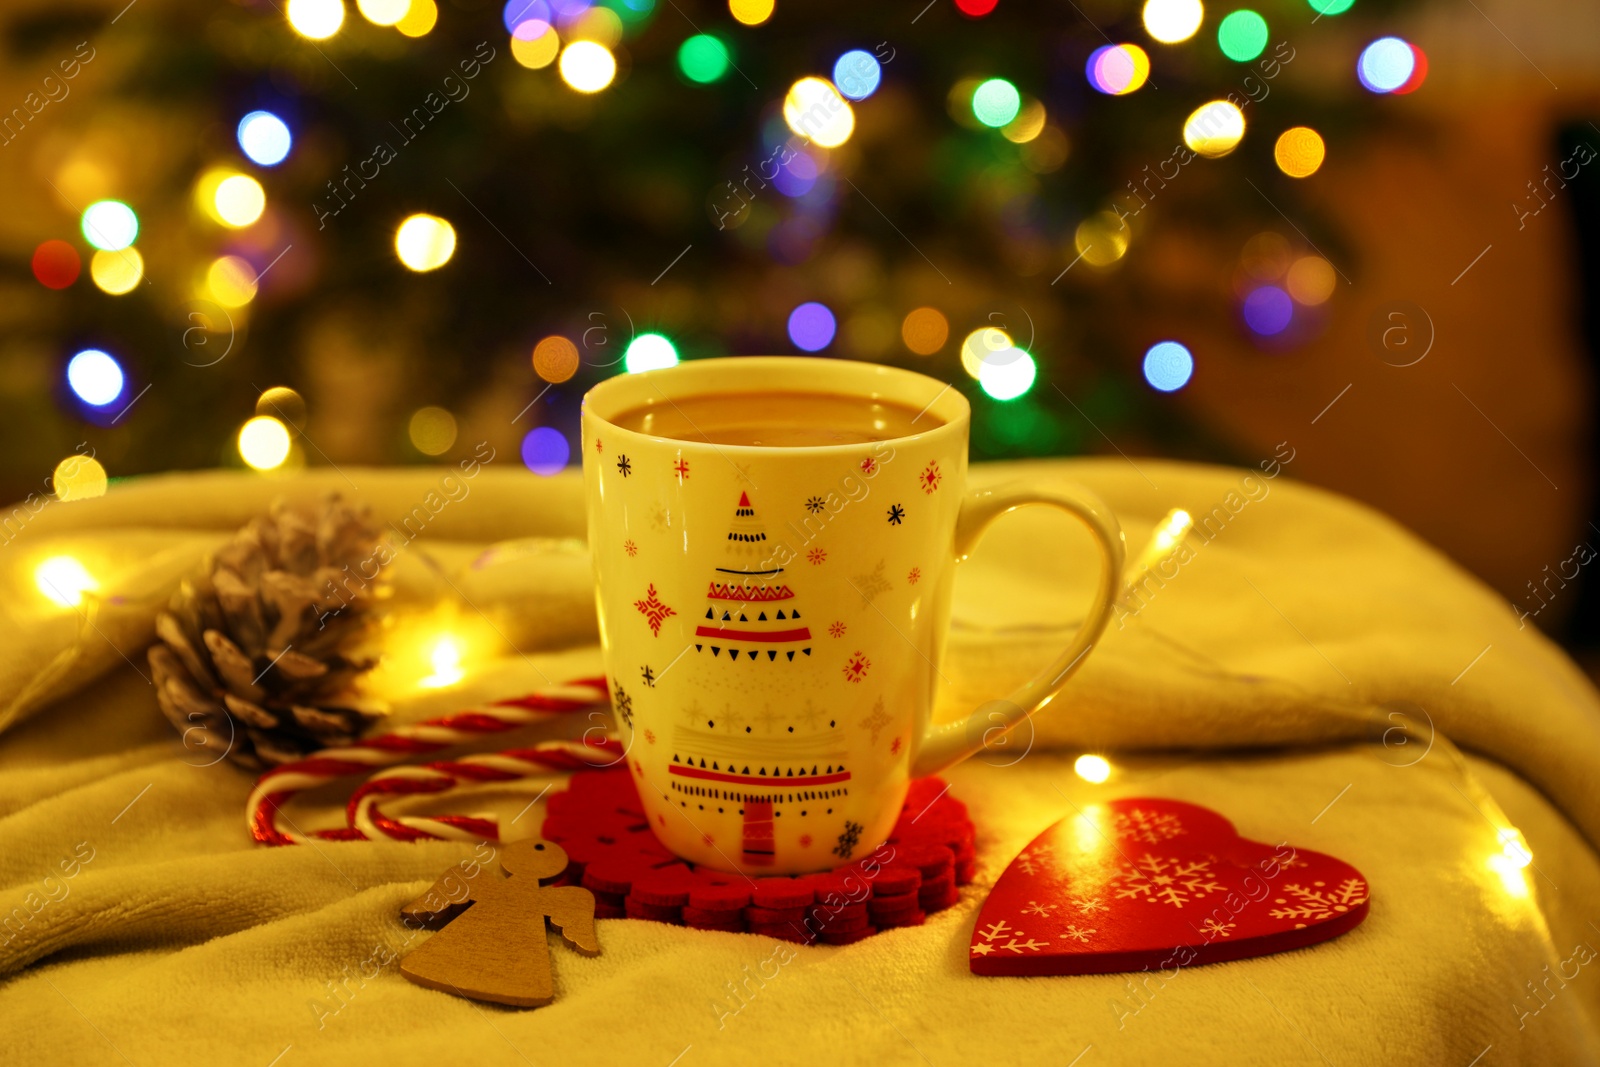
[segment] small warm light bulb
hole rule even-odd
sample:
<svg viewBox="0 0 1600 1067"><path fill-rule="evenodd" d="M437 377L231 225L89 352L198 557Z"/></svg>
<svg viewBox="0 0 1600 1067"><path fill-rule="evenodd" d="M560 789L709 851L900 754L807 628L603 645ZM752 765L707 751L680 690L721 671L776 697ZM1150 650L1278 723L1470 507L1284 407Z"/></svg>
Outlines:
<svg viewBox="0 0 1600 1067"><path fill-rule="evenodd" d="M281 466L288 457L291 445L291 439L287 428L283 422L271 416L256 416L247 421L241 428L237 440L239 452L245 463L256 470L267 471Z"/></svg>
<svg viewBox="0 0 1600 1067"><path fill-rule="evenodd" d="M135 289L142 279L144 267L142 257L136 249L131 246L114 252L99 249L92 256L90 269L91 277L96 287L111 295L123 295Z"/></svg>
<svg viewBox="0 0 1600 1067"><path fill-rule="evenodd" d="M259 219L264 210L266 201L263 187L252 177L242 174L235 174L222 180L217 186L214 196L215 215L224 225L234 228L247 227Z"/></svg>
<svg viewBox="0 0 1600 1067"><path fill-rule="evenodd" d="M45 560L38 565L34 572L36 584L42 594L54 603L64 607L76 607L82 604L84 593L99 590L99 584L77 559L70 556L56 556Z"/></svg>
<svg viewBox="0 0 1600 1067"><path fill-rule="evenodd" d="M433 646L430 655L432 674L422 679L418 684L425 688L443 688L459 682L465 675L461 667L461 651L458 643L454 638L447 635L439 638Z"/></svg>
<svg viewBox="0 0 1600 1067"><path fill-rule="evenodd" d="M293 29L301 35L314 40L323 40L337 33L345 19L345 9L342 0L288 0L286 16Z"/></svg>
<svg viewBox="0 0 1600 1067"><path fill-rule="evenodd" d="M568 45L561 54L558 67L562 79L573 89L585 93L599 92L611 84L615 77L617 69L615 58L609 49L596 41L580 40Z"/></svg>
<svg viewBox="0 0 1600 1067"><path fill-rule="evenodd" d="M854 131L855 125L853 110L834 86L826 80L815 77L804 77L795 82L786 94L782 108L784 119L790 130L824 148L836 148L848 141Z"/></svg>
<svg viewBox="0 0 1600 1067"><path fill-rule="evenodd" d="M57 499L63 502L95 498L105 494L108 483L108 476L103 466L92 456L73 455L66 458L55 466L52 476L52 487Z"/></svg>
<svg viewBox="0 0 1600 1067"><path fill-rule="evenodd" d="M456 243L456 233L450 223L441 218L426 214L414 214L405 219L396 231L395 246L397 255L405 267L417 272L431 271L445 265L453 255Z"/></svg>
<svg viewBox="0 0 1600 1067"><path fill-rule="evenodd" d="M1173 509L1168 515L1154 536L1154 546L1157 551L1164 554L1185 538L1193 527L1193 519L1187 511L1182 509Z"/></svg>
<svg viewBox="0 0 1600 1067"><path fill-rule="evenodd" d="M1099 755L1089 754L1083 754L1078 757L1074 765L1074 771L1083 779L1092 783L1102 783L1108 780L1111 772L1111 766L1108 761Z"/></svg>

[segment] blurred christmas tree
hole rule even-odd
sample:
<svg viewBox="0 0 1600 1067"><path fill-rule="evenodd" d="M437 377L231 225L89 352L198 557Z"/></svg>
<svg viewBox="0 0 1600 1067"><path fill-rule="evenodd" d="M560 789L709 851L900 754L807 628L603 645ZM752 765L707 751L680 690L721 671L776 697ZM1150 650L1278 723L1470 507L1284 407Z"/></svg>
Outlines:
<svg viewBox="0 0 1600 1067"><path fill-rule="evenodd" d="M975 400L974 458L1110 450L1225 456L1170 398L1194 369L1182 338L1152 333L1151 306L1203 322L1236 323L1241 342L1288 350L1337 309L1333 262L1358 266L1296 189L1325 151L1373 121L1371 93L1323 93L1305 55L1322 46L1349 72L1348 0L1277 0L1268 11L1202 9L1199 0L1068 4L935 0L920 9L819 0L600 0L391 0L144 3L99 15L44 9L10 19L6 48L31 86L0 134L8 184L43 185L9 266L3 441L14 496L33 490L64 455L91 449L112 476L202 466L411 462L468 453L483 440L512 456L535 426L542 465L560 462L585 388L603 376L685 358L798 350L907 365L956 382ZM1426 71L1420 53L1394 38L1361 54L1360 78L1373 93L1415 89ZM1227 263L1205 257L1195 234L1234 242Z"/></svg>

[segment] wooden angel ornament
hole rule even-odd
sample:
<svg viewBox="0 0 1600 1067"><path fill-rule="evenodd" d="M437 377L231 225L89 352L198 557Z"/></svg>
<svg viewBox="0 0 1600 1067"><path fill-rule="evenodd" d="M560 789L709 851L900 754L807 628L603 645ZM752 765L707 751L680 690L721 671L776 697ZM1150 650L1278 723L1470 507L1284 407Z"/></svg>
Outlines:
<svg viewBox="0 0 1600 1067"><path fill-rule="evenodd" d="M601 951L595 932L595 898L589 890L576 886L546 887L541 881L555 878L567 867L568 857L555 842L527 839L500 846L499 865L504 874L469 860L443 873L426 895L400 909L403 917L438 931L400 962L401 974L416 984L468 998L521 1007L543 1006L553 1000L554 992L546 920L557 928L567 943L588 956Z"/></svg>

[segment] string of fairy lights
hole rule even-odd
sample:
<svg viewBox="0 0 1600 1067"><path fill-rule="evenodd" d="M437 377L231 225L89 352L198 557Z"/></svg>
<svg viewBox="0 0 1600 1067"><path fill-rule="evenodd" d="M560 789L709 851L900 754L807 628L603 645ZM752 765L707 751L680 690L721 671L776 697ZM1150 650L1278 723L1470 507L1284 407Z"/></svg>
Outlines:
<svg viewBox="0 0 1600 1067"><path fill-rule="evenodd" d="M630 63L626 46L655 13L656 0L508 0L500 13L515 63L532 72L551 70L570 91L591 96L615 89ZM774 168L773 187L797 201L828 180L832 153L856 133L856 108L868 107L889 74L878 54L850 47L825 70L797 78L783 94L781 112L787 159ZM1325 305L1335 293L1335 270L1321 255L1297 255L1281 235L1263 232L1242 249L1234 285L1242 324L1262 343L1295 337L1296 324ZM223 233L251 231L268 217L271 172L295 150L295 133L281 115L255 109L239 117L234 131L239 157L203 168L192 187L195 212ZM961 367L991 399L1005 403L1028 394L1038 378L1038 361L1003 328L982 324L963 333L938 306L918 306L900 317L899 340L915 357L938 357L959 333L956 351ZM957 80L946 98L952 122L1017 144L1023 164L1040 175L1058 170L1067 160L1066 136L1045 103L1005 76ZM1124 97L1144 89L1164 50L1197 46L1209 14L1201 0L1148 0L1141 10L1147 42L1110 42L1091 51L1083 69L1088 85L1108 98ZM88 246L91 284L113 298L133 292L146 280L137 209L122 199L100 199L82 210L78 237ZM276 387L238 431L237 452L246 466L272 471L298 460L291 411L304 411L304 401L292 390ZM1419 47L1387 35L1365 45L1354 64L1355 79L1370 93L1405 95L1422 86L1428 61ZM96 413L129 402L130 383L116 354L101 347L72 352L64 361L65 380L75 399ZM395 222L392 253L404 268L418 273L448 269L457 249L457 229L442 215L417 212ZM1199 159L1220 160L1240 146L1250 125L1238 103L1219 97L1192 110L1181 125L1181 141ZM196 296L245 313L267 281L245 255L228 250L208 260L194 284ZM714 86L738 68L734 33L695 30L673 52L678 74L693 86ZM1090 212L1072 232L1076 258L1097 269L1110 268L1129 253L1134 234L1123 217L1110 209ZM1224 58L1240 65L1261 62L1273 33L1263 14L1242 6L1215 18L1210 40ZM355 0L355 9L366 22L414 39L428 35L441 17L435 0ZM1276 132L1272 159L1289 179L1309 180L1322 168L1329 147L1317 129L1299 124ZM789 310L783 332L801 353L827 353L840 332L840 312L819 300L804 300ZM1182 340L1168 338L1148 346L1141 363L1144 382L1166 394L1186 387L1196 371L1196 357ZM312 43L340 34L350 17L345 0L289 0L281 10L292 30ZM83 270L83 254L75 240L57 237L37 245L31 265L39 284L56 291L76 284ZM573 339L553 333L536 343L531 357L536 376L551 385L571 380L582 362ZM443 455L456 441L456 418L445 408L429 406L412 413L409 440L424 455ZM103 493L108 475L94 457L72 456L56 468L55 489L61 500ZM680 361L676 344L664 331L634 336L620 361L624 374L668 367ZM523 462L536 473L551 474L569 463L571 446L559 430L539 426L522 441ZM727 0L728 14L743 32L765 25L775 14L775 0ZM993 12L998 0L952 0L962 14L978 20ZM1355 0L1306 0L1319 18L1347 12ZM734 212L726 222L734 230L744 221ZM772 130L762 130L764 147L772 147Z"/></svg>

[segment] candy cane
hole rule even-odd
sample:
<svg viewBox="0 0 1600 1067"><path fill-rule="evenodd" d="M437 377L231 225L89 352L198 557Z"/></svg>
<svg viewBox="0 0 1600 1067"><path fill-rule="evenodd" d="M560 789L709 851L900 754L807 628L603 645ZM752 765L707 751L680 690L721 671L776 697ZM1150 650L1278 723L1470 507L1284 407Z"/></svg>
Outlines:
<svg viewBox="0 0 1600 1067"><path fill-rule="evenodd" d="M605 704L607 691L604 678L585 678L522 696L397 728L393 731L352 745L326 748L306 758L272 768L259 778L247 803L247 824L254 839L262 844L283 845L316 840L363 840L367 835L355 825L302 832L280 810L298 793L341 777L369 773L489 735L505 732L548 719L552 715L584 710ZM279 825L279 819L291 823L287 830Z"/></svg>

